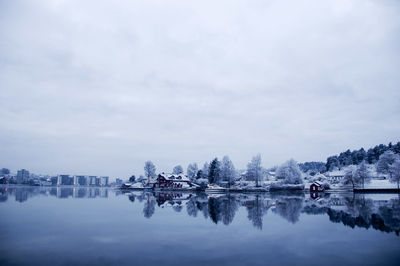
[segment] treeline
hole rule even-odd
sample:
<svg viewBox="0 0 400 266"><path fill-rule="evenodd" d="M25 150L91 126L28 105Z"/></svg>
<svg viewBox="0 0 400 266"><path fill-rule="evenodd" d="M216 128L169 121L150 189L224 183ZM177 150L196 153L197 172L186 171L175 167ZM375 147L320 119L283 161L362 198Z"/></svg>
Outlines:
<svg viewBox="0 0 400 266"><path fill-rule="evenodd" d="M327 158L326 166L326 170L332 170L335 168L341 168L345 166L352 165L357 165L364 161L365 161L371 164L378 162L380 156L384 153L389 150L396 154L400 154L400 142L394 145L391 142L387 145L381 144L369 149L366 151L362 148L358 150L354 150L352 151L348 150L337 155L331 156Z"/></svg>
<svg viewBox="0 0 400 266"><path fill-rule="evenodd" d="M301 171L306 172L310 171L315 174L316 173L321 172L325 172L326 170L326 164L322 162L306 162L304 163L299 163L299 167Z"/></svg>

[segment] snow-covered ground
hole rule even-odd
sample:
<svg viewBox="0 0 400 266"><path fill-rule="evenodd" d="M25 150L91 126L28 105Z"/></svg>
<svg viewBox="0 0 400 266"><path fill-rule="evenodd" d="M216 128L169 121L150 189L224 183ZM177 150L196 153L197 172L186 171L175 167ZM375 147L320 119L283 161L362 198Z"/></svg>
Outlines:
<svg viewBox="0 0 400 266"><path fill-rule="evenodd" d="M367 183L363 186L366 188L379 188L381 189L386 188L384 189L391 188L397 188L397 184L389 182L389 180L385 179L384 180L376 179L372 179L370 183Z"/></svg>

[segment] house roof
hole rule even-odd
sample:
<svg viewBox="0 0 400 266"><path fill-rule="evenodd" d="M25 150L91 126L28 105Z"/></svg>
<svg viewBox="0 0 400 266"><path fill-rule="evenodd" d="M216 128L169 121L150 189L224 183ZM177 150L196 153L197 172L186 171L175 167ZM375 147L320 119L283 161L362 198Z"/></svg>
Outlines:
<svg viewBox="0 0 400 266"><path fill-rule="evenodd" d="M158 175L161 176L168 180L175 181L179 181L188 182L190 181L188 177L186 175L182 174L168 174L162 173Z"/></svg>
<svg viewBox="0 0 400 266"><path fill-rule="evenodd" d="M313 183L313 184L318 186L322 186L322 183L320 181L316 181L314 182Z"/></svg>

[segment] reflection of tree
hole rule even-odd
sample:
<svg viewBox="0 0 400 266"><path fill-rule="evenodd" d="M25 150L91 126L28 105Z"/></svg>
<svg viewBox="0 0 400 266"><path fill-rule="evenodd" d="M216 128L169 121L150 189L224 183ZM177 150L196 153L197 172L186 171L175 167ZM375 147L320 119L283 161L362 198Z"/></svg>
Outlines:
<svg viewBox="0 0 400 266"><path fill-rule="evenodd" d="M275 212L290 222L294 224L294 223L298 222L303 205L303 201L304 201L303 197L291 196L281 196L283 197L279 197L276 201L276 205L274 211Z"/></svg>
<svg viewBox="0 0 400 266"><path fill-rule="evenodd" d="M397 235L399 233L400 229L400 200L398 199L392 199L389 204L379 207L379 213L385 225L396 231Z"/></svg>
<svg viewBox="0 0 400 266"><path fill-rule="evenodd" d="M155 193L142 192L129 195L129 200L136 202L144 202L143 213L146 218L150 218L154 213L157 202L161 208L168 206L176 212L180 212L185 205L187 215L194 217L202 217L201 212L207 220L208 216L212 222L216 224L220 222L227 225L232 223L240 206L246 207L247 212L247 216L254 227L261 230L263 226L263 217L267 212L269 208L273 208L273 212L279 215L291 223L295 223L299 221L301 212L308 214L327 214L331 222L341 223L352 228L358 227L367 228L372 228L382 231L399 233L400 229L400 199L393 199L389 201L376 201L369 199L363 194L351 194L321 198L317 201L310 199L305 200L304 193L289 193L285 194L279 193L257 194L238 194L208 195L204 193L197 194L175 193Z"/></svg>
<svg viewBox="0 0 400 266"><path fill-rule="evenodd" d="M248 213L248 219L252 222L253 226L261 230L262 228L262 218L264 214L264 203L263 199L260 195L256 195L254 200L251 200L246 202L246 206Z"/></svg>
<svg viewBox="0 0 400 266"><path fill-rule="evenodd" d="M173 209L177 212L181 212L183 207L182 205L176 205L172 207L174 208Z"/></svg>
<svg viewBox="0 0 400 266"><path fill-rule="evenodd" d="M191 197L193 198L190 198L186 205L187 212L189 216L197 217L195 216L197 216L198 209L196 203L196 197Z"/></svg>
<svg viewBox="0 0 400 266"><path fill-rule="evenodd" d="M130 196L129 194L129 199L131 202L135 202L135 197L137 197L133 194L131 194Z"/></svg>
<svg viewBox="0 0 400 266"><path fill-rule="evenodd" d="M228 194L226 197L222 198L221 210L222 212L222 220L225 225L229 225L233 220L236 212L238 208L238 202L235 198L235 197Z"/></svg>
<svg viewBox="0 0 400 266"><path fill-rule="evenodd" d="M208 204L209 214L212 221L216 224L221 220L221 216L220 203L217 198L215 198L211 197L210 199L209 197Z"/></svg>
<svg viewBox="0 0 400 266"><path fill-rule="evenodd" d="M153 196L149 194L146 194L146 196L147 200L145 201L143 211L145 219L146 218L151 218L155 211L155 204L156 202Z"/></svg>
<svg viewBox="0 0 400 266"><path fill-rule="evenodd" d="M7 201L8 197L6 188L0 188L0 202L4 202Z"/></svg>

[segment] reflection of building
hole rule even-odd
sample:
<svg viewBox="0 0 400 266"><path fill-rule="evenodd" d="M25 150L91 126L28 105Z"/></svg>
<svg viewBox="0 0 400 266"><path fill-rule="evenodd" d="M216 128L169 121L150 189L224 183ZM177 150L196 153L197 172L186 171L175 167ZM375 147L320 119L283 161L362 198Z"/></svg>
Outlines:
<svg viewBox="0 0 400 266"><path fill-rule="evenodd" d="M27 201L28 197L28 190L24 189L16 189L15 194L15 200L19 202L22 202Z"/></svg>
<svg viewBox="0 0 400 266"><path fill-rule="evenodd" d="M100 197L104 198L108 198L108 189L104 188L101 188L100 191Z"/></svg>
<svg viewBox="0 0 400 266"><path fill-rule="evenodd" d="M63 188L58 187L57 190L57 198L68 198L69 196L73 196L73 192L72 188L69 187Z"/></svg>
<svg viewBox="0 0 400 266"><path fill-rule="evenodd" d="M100 179L100 186L108 186L109 184L109 177L107 176L101 176Z"/></svg>
<svg viewBox="0 0 400 266"><path fill-rule="evenodd" d="M18 170L17 175L17 183L20 184L28 181L29 179L29 171L28 171L24 169L20 169L22 170Z"/></svg>

